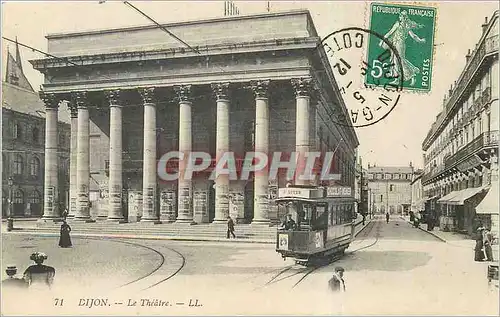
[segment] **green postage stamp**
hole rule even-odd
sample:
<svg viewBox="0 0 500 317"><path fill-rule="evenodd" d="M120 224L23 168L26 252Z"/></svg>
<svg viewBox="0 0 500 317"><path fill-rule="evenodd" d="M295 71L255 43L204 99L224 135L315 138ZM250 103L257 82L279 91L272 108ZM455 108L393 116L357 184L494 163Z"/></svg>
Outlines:
<svg viewBox="0 0 500 317"><path fill-rule="evenodd" d="M368 70L366 73L365 80L366 85L379 86L395 85L396 81L400 83L399 76L403 76L403 89L427 92L431 90L433 62L434 33L436 18L436 8L407 5L372 3L370 9L370 31L374 32L370 35L367 58ZM392 53L393 49L398 53L399 57ZM392 49L388 46L387 42L392 43ZM386 54L386 58L380 58Z"/></svg>

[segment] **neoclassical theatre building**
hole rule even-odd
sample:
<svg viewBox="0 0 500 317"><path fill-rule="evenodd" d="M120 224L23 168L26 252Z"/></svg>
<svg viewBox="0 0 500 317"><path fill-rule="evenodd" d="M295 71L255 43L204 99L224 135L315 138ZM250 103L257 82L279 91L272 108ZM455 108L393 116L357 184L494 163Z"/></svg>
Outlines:
<svg viewBox="0 0 500 317"><path fill-rule="evenodd" d="M241 159L248 151L276 152L336 151L331 172L341 174L340 179L328 183L354 187L355 177L355 152L359 143L354 130L348 123L349 118L330 66L309 12L297 11L246 16L236 16L163 25L167 30L177 36L182 42L156 26L145 26L63 34L48 35L48 52L57 57L30 61L35 68L44 74L42 97L46 107L46 150L44 208L44 219L58 218L53 208L57 185L54 145L56 141L58 108L67 105L71 108L70 216L82 220L106 219L116 221L149 221L198 223L223 222L229 214L240 223L269 223L279 218L278 208L273 202L277 188L286 186L288 181L283 175L270 182L267 172L257 173L249 180L230 180L224 175L214 181L209 180L210 170L193 178L166 182L158 178L157 163L161 156L170 151L205 151L214 159L221 153L231 151ZM181 161L176 167L182 172L186 167Z"/></svg>

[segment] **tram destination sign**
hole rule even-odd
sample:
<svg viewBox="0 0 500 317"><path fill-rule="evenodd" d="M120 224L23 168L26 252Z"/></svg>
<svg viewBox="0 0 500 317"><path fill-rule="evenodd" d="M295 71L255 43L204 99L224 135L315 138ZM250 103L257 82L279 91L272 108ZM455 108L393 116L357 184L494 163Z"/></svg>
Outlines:
<svg viewBox="0 0 500 317"><path fill-rule="evenodd" d="M351 187L339 186L335 186L331 187L327 187L327 197L351 197L352 195L352 191Z"/></svg>
<svg viewBox="0 0 500 317"><path fill-rule="evenodd" d="M314 198L319 198L323 196L323 192L322 190L306 188L280 188L278 193L278 197L281 198L287 197L300 198L307 198L305 199Z"/></svg>

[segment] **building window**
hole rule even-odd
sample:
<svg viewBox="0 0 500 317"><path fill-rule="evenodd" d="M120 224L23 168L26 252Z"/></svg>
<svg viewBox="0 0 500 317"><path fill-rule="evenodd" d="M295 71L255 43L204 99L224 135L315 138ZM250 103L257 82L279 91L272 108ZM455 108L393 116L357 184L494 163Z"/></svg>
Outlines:
<svg viewBox="0 0 500 317"><path fill-rule="evenodd" d="M2 155L2 169L3 175L5 175L9 174L7 168L8 164L7 163L6 157L3 153Z"/></svg>
<svg viewBox="0 0 500 317"><path fill-rule="evenodd" d="M37 204L41 203L41 194L36 190L35 190L31 192L29 197L28 198L28 202L33 204Z"/></svg>
<svg viewBox="0 0 500 317"><path fill-rule="evenodd" d="M38 178L38 177L40 173L40 161L37 157L33 157L30 163L30 175L34 177L34 178Z"/></svg>
<svg viewBox="0 0 500 317"><path fill-rule="evenodd" d="M32 134L32 142L35 144L39 144L40 138L40 133L39 129L35 127L34 129L33 127Z"/></svg>
<svg viewBox="0 0 500 317"><path fill-rule="evenodd" d="M381 193L380 198L380 202L383 202L383 196Z"/></svg>
<svg viewBox="0 0 500 317"><path fill-rule="evenodd" d="M13 173L13 174L18 175L22 175L23 173L23 159L21 155L16 155L14 160Z"/></svg>
<svg viewBox="0 0 500 317"><path fill-rule="evenodd" d="M388 190L393 191L394 187L393 183L392 185L391 183L390 188L390 189Z"/></svg>
<svg viewBox="0 0 500 317"><path fill-rule="evenodd" d="M22 137L22 129L21 124L17 123L15 123L13 129L13 138L16 139L21 139Z"/></svg>
<svg viewBox="0 0 500 317"><path fill-rule="evenodd" d="M24 202L24 196L23 192L19 189L16 189L13 196L13 203L16 204L23 204Z"/></svg>
<svg viewBox="0 0 500 317"><path fill-rule="evenodd" d="M475 137L475 123L474 121L471 125L471 133L472 135L471 134L472 141Z"/></svg>

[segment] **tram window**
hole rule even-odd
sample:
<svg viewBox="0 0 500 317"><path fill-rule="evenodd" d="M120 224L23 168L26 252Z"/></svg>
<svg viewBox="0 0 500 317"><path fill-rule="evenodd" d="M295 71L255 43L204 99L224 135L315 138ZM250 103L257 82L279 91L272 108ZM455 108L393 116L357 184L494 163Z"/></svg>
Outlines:
<svg viewBox="0 0 500 317"><path fill-rule="evenodd" d="M338 205L336 209L337 213L336 211L336 224L338 225L342 223L342 214L343 210L342 205Z"/></svg>
<svg viewBox="0 0 500 317"><path fill-rule="evenodd" d="M316 207L315 205L316 213L316 219L314 219L314 230L322 230L327 228L328 226L328 217L327 206L323 205L317 205Z"/></svg>

